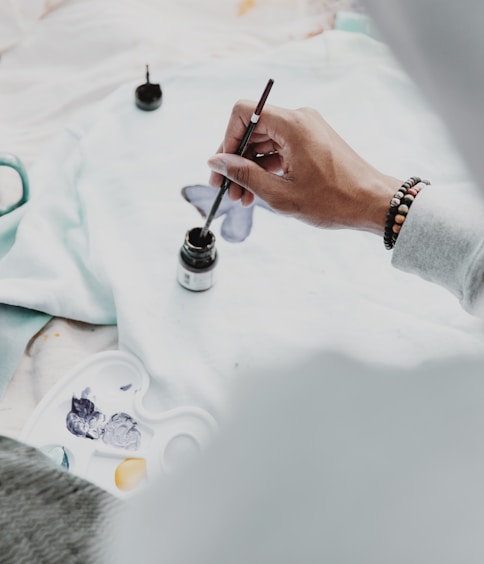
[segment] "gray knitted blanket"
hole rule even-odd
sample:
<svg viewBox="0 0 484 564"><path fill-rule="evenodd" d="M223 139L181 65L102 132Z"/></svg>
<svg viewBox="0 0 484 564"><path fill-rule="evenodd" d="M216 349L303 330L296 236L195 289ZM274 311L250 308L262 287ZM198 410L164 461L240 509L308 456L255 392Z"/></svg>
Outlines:
<svg viewBox="0 0 484 564"><path fill-rule="evenodd" d="M117 508L120 501L98 487L71 474L56 465L45 455L33 448L6 437L0 437L0 563L5 564L90 564L106 561L104 547L108 546L109 513Z"/></svg>

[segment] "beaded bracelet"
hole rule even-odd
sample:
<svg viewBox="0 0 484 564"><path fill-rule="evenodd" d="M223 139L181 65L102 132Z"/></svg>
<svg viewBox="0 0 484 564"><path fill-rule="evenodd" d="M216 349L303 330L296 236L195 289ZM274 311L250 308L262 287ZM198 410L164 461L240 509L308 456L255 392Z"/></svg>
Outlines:
<svg viewBox="0 0 484 564"><path fill-rule="evenodd" d="M393 249L401 229L404 223L409 210L417 195L423 187L431 183L427 180L423 180L418 177L412 177L405 181L391 200L389 210L387 214L384 232L384 245L387 250Z"/></svg>

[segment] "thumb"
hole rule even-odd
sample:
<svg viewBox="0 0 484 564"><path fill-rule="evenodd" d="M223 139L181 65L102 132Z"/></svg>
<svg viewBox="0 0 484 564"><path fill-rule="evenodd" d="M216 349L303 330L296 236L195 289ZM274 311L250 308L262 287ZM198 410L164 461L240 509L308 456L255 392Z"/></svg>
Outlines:
<svg viewBox="0 0 484 564"><path fill-rule="evenodd" d="M275 187L279 180L278 176L265 170L253 161L234 154L223 153L219 153L208 159L208 164L212 171L228 178L235 184L259 196L264 200L274 191Z"/></svg>

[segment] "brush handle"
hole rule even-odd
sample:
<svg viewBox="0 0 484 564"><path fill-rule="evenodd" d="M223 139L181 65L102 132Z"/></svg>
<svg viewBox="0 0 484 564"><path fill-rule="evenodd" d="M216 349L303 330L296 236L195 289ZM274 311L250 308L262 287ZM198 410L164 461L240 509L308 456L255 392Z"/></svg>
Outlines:
<svg viewBox="0 0 484 564"><path fill-rule="evenodd" d="M251 117L250 121L235 153L236 155L243 156L249 142L251 136L255 128L258 121L264 105L274 82L273 79L269 79L264 91L254 112ZM211 223L213 219L225 193L230 186L231 180L226 177L225 176L216 198L209 213L205 224L200 234L200 238L203 240L207 235Z"/></svg>

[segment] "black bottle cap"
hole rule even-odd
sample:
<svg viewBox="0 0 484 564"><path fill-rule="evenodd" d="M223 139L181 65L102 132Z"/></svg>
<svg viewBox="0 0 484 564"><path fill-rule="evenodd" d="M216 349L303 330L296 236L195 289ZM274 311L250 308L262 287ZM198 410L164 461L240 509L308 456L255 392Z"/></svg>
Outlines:
<svg viewBox="0 0 484 564"><path fill-rule="evenodd" d="M162 99L162 91L159 84L150 83L149 76L149 68L146 64L146 83L143 84L137 87L135 91L135 100L137 107L145 111L151 111L156 109L161 105Z"/></svg>

